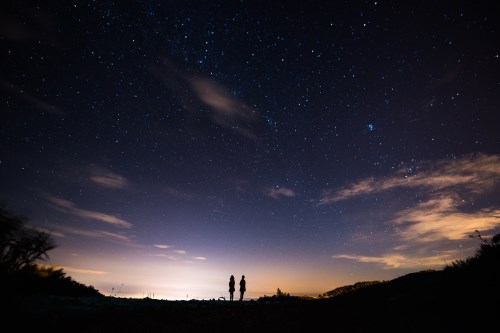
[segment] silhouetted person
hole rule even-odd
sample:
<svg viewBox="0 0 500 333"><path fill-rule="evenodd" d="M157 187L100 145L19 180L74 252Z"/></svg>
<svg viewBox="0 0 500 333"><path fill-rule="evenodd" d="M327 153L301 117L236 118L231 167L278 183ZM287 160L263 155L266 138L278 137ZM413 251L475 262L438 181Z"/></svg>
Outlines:
<svg viewBox="0 0 500 333"><path fill-rule="evenodd" d="M243 299L244 294L246 290L246 284L245 277L243 274L242 277L239 283L240 287L240 297L239 301L242 301Z"/></svg>
<svg viewBox="0 0 500 333"><path fill-rule="evenodd" d="M229 286L230 300L233 301L234 294L235 288L235 280L233 275L231 275L230 278L229 282Z"/></svg>

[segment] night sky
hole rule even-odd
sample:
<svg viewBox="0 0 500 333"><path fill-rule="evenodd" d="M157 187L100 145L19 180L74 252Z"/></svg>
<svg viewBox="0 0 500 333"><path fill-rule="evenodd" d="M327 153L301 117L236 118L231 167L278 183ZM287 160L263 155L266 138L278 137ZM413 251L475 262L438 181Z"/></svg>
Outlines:
<svg viewBox="0 0 500 333"><path fill-rule="evenodd" d="M76 281L93 286L105 295L170 299L210 299L228 296L229 275L247 278L246 299L275 294L277 288L294 295L316 295L354 282L391 279L415 271L439 268L475 253L480 241L469 238L477 229L484 238L500 232L500 13L494 1L53 1L2 1L0 13L1 72L0 77L0 199L10 211L28 217L30 226L50 233L57 245L47 263L62 269Z"/></svg>

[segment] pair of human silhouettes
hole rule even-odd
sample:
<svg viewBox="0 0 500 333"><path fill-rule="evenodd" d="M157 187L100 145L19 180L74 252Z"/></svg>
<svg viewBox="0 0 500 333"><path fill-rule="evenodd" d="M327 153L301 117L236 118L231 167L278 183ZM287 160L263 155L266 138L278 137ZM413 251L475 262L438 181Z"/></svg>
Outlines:
<svg viewBox="0 0 500 333"><path fill-rule="evenodd" d="M244 294L246 290L246 282L245 277L243 274L242 277L239 283L240 287L239 292L240 290L240 296L239 301L242 301L243 299ZM233 275L231 275L230 278L229 283L229 287L230 299L232 302L234 298L235 284L235 279Z"/></svg>

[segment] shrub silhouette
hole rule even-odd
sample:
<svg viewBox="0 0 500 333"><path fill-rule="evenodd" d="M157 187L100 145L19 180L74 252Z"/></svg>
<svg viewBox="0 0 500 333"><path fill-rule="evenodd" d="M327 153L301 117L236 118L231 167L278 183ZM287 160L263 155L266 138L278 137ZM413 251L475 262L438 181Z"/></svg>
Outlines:
<svg viewBox="0 0 500 333"><path fill-rule="evenodd" d="M71 277L67 276L63 269L58 269L52 266L46 267L42 265L30 265L17 272L10 275L11 279L16 279L11 283L18 286L18 294L41 294L61 296L71 296L75 297L80 296L104 296L92 286L87 286L78 282L74 281Z"/></svg>
<svg viewBox="0 0 500 333"><path fill-rule="evenodd" d="M488 239L483 238L477 229L474 234L469 237L480 240L480 245L475 254L465 259L453 261L451 265L445 266L444 271L453 272L461 272L465 274L472 274L477 273L482 274L487 277L495 278L500 277L500 234L497 234Z"/></svg>

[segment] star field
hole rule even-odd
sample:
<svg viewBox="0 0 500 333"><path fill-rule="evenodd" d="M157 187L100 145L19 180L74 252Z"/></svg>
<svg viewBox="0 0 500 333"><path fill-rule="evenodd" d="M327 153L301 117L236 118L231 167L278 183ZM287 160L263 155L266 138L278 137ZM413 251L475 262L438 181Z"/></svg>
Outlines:
<svg viewBox="0 0 500 333"><path fill-rule="evenodd" d="M32 227L51 233L58 247L50 253L49 263L60 266L72 277L107 294L121 285L122 296L141 297L153 292L160 298L176 299L225 297L228 277L246 275L248 299L275 293L277 287L291 294L317 294L359 281L389 279L417 270L436 269L472 253L478 242L468 236L478 230L485 236L499 232L500 135L498 129L498 106L500 102L499 14L491 2L318 1L309 3L282 1L136 1L124 3L107 1L39 2L4 1L0 14L0 50L3 62L0 84L2 122L0 126L0 199L10 209L28 217Z"/></svg>

